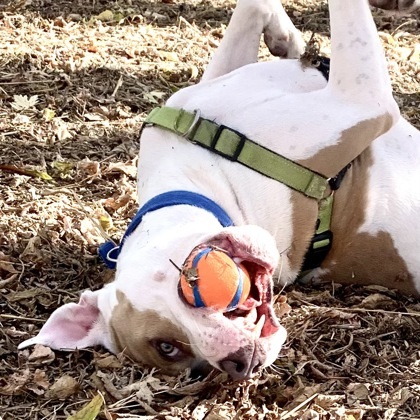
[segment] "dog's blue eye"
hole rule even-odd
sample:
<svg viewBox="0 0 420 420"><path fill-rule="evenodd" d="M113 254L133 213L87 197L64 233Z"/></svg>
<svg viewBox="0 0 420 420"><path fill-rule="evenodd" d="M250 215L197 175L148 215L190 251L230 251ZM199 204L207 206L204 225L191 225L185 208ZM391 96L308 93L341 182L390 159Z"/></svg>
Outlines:
<svg viewBox="0 0 420 420"><path fill-rule="evenodd" d="M172 344L168 342L160 342L158 346L159 348L159 350L164 356L169 357L173 357L177 356L180 351L177 347Z"/></svg>

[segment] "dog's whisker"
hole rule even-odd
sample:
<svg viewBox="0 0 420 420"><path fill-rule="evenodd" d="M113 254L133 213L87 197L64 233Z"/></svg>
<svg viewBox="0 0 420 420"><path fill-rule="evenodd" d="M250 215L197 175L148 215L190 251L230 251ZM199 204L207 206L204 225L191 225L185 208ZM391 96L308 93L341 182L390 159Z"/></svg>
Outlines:
<svg viewBox="0 0 420 420"><path fill-rule="evenodd" d="M178 271L180 274L182 271L182 269L171 259L169 259L170 262Z"/></svg>

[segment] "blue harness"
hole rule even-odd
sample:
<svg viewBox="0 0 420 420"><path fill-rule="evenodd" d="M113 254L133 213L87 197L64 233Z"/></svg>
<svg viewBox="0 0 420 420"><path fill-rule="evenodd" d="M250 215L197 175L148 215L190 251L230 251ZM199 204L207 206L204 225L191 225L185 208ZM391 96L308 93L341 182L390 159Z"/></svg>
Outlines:
<svg viewBox="0 0 420 420"><path fill-rule="evenodd" d="M206 197L200 194L181 190L176 190L160 194L154 197L144 204L138 211L125 232L119 245L110 240L99 246L99 254L109 268L116 269L116 262L125 241L139 225L146 214L159 209L176 205L189 205L203 209L213 214L218 220L223 227L233 226L233 222L223 208L213 201Z"/></svg>

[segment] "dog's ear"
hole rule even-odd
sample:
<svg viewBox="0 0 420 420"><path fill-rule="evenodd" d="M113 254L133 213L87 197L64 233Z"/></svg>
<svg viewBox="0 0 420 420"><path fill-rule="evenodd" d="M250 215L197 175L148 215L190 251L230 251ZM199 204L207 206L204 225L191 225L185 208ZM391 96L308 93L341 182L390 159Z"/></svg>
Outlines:
<svg viewBox="0 0 420 420"><path fill-rule="evenodd" d="M50 317L37 336L22 342L18 347L19 350L34 344L40 344L48 346L54 349L69 349L84 348L100 344L109 347L107 340L107 331L105 321L98 306L98 296L104 289L95 292L89 291L83 292L78 303L68 303L57 309Z"/></svg>

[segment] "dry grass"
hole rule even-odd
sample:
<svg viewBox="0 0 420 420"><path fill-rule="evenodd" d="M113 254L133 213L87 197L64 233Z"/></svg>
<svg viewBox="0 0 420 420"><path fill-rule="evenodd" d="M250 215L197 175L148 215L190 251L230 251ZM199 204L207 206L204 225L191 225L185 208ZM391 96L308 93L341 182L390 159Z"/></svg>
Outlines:
<svg viewBox="0 0 420 420"><path fill-rule="evenodd" d="M179 418L214 419L420 419L420 302L383 289L330 286L314 289L296 286L286 291L293 310L282 318L291 335L275 366L251 381L240 384L227 383L224 375L214 371L204 382L192 382L186 373L177 378L169 378L98 349L71 353L53 352L41 347L17 353L17 344L37 331L56 306L77 299L79 290L99 288L113 276L97 259L96 249L102 238L91 217L101 222L108 234L119 238L136 209L135 180L138 129L146 113L176 90L196 82L223 32L233 8L233 1L196 2L127 0L123 2L60 0L4 1L0 3L0 222L0 418L7 419L63 419L78 410L100 392L105 401L99 418L114 419L126 415L163 419ZM405 116L420 129L419 58L419 15L397 19L377 13L376 19L388 57L395 93ZM304 32L307 40L314 31L323 51L328 52L326 3L313 0L289 0L285 3L294 21ZM267 50L261 50L262 59L268 57Z"/></svg>

